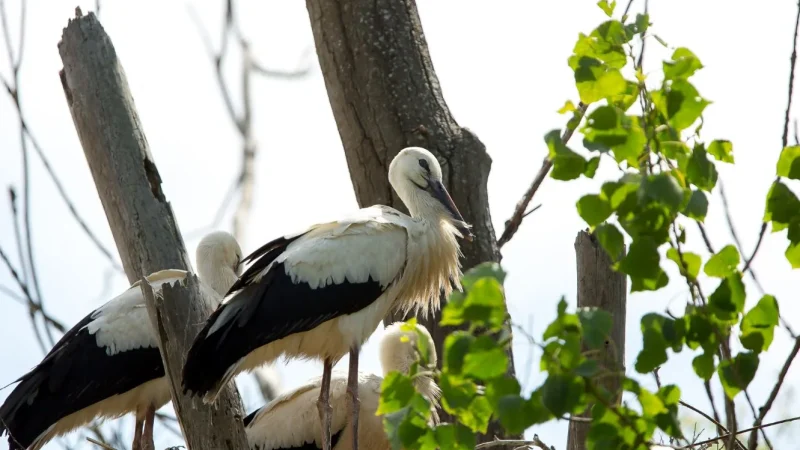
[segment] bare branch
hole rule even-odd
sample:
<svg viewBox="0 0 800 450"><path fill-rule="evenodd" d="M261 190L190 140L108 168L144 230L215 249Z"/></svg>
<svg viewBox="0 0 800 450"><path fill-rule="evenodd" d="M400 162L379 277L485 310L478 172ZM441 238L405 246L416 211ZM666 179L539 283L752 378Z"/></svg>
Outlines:
<svg viewBox="0 0 800 450"><path fill-rule="evenodd" d="M758 428L762 424L765 417L772 407L784 382L792 363L800 350L800 338L795 338L795 343L790 353L785 361L777 380L777 381L764 405L759 409L759 413L754 423L754 427ZM748 444L749 450L754 450L757 446L757 433L754 431L750 436Z"/></svg>
<svg viewBox="0 0 800 450"><path fill-rule="evenodd" d="M790 60L790 71L788 84L787 105L785 113L784 124L782 138L782 148L788 147L788 134L795 77L795 70L797 58L798 30L800 32L800 1L798 1L798 10L796 16L793 41L793 48ZM756 245L750 257L747 261L744 267L743 272L749 269L753 260L757 254L759 250L765 234L768 223L763 221L759 234ZM772 184L777 183L781 177L779 175Z"/></svg>
<svg viewBox="0 0 800 450"><path fill-rule="evenodd" d="M530 448L535 447L544 450L554 450L554 447L546 445L535 433L533 440L504 440L496 439L493 441L479 444L474 448L476 450L501 447L506 448L510 447L513 448Z"/></svg>
<svg viewBox="0 0 800 450"><path fill-rule="evenodd" d="M732 435L736 435L745 433L755 431L773 426L800 420L800 416L781 420L774 422L762 425L758 427L753 427L735 432L735 433L728 434L719 436L699 442L688 445L689 446L680 447L679 450L683 450L694 449L723 439L728 438Z"/></svg>
<svg viewBox="0 0 800 450"><path fill-rule="evenodd" d="M506 221L504 230L501 236L497 241L498 248L502 248L514 235L517 231L523 220L527 207L530 202L552 167L552 162L548 156L544 160L540 169L533 181L516 206L511 218ZM586 111L587 105L580 102L570 122L574 124L573 126L568 126L561 138L562 143L566 144L570 139Z"/></svg>

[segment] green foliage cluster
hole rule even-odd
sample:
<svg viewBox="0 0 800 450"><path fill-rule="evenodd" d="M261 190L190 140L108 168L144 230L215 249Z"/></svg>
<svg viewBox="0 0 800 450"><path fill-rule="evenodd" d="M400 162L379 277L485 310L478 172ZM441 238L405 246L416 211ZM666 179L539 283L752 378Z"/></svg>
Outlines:
<svg viewBox="0 0 800 450"><path fill-rule="evenodd" d="M749 262L730 244L705 258L686 248L685 223L703 223L709 208L708 197L718 182L717 164L735 164L732 142L722 139L702 140L703 110L710 104L692 83L692 78L704 65L689 48L678 47L662 65L663 78L651 84L640 67L642 57L635 52L646 38L667 45L650 31L650 17L642 14L614 19L615 3L602 0L597 4L609 17L589 34L580 34L567 63L573 72L580 103L566 102L559 112L571 115L565 131L553 130L544 136L552 166L551 177L563 181L594 177L600 164L615 164L620 177L603 182L599 192L585 194L577 203L577 210L614 262L614 268L630 277L631 292L660 290L670 282L663 264L675 264L693 297L680 317L651 312L641 319L642 349L635 361L635 372L649 374L668 361L670 355L687 349L695 355L691 366L700 380L718 379L731 400L746 389L756 374L761 353L769 349L780 316L777 298L764 294L751 309L745 310L747 295L742 275ZM541 370L548 374L544 383L529 394L522 393L518 381L506 375L511 332L505 315L503 285L505 274L498 264L486 263L466 273L463 282L464 292L455 292L443 310L442 325L467 326L469 330L452 333L445 342L441 371L422 362L409 375L391 374L384 382L380 410L395 449L474 449L476 433L485 432L490 420L498 420L510 434L518 434L530 426L590 410L592 419L587 449L646 450L657 430L674 439L683 439L677 416L680 389L670 384L650 392L624 373L600 367L590 356L607 344L612 318L601 310L583 309L570 313L564 300L559 303L556 317L536 344L542 349ZM800 202L787 181L800 179L800 146L787 146L780 154L774 181L766 199L764 222L775 232L786 230L789 243L785 255L792 268L800 268ZM430 424L430 404L413 389L413 378L422 371L434 375L442 389L442 406L456 421L434 426ZM625 392L638 400L637 409L618 402L620 392L607 392L597 380L616 376ZM564 137L580 130L589 158L571 149ZM714 280L713 292L706 296L698 279L701 272ZM730 340L738 339L743 350L734 354Z"/></svg>

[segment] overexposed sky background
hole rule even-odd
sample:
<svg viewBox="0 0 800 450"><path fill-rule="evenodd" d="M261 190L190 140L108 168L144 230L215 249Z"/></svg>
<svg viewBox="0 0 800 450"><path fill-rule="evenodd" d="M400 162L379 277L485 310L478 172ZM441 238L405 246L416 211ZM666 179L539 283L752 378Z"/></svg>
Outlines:
<svg viewBox="0 0 800 450"><path fill-rule="evenodd" d="M563 127L567 118L556 113L566 99L577 103L577 94L567 60L579 32L589 32L606 17L592 0L531 1L419 0L418 7L433 61L447 102L458 122L478 134L494 161L489 181L491 210L497 235L546 155L543 136L551 129ZM224 2L220 0L103 1L100 18L120 55L163 185L185 235L209 224L240 165L240 139L225 110L210 60L186 7L192 4L218 44ZM780 148L796 1L782 0L761 3L714 0L651 0L652 30L672 46L689 46L706 66L694 79L701 94L713 102L705 111L704 139L732 139L737 165L717 164L731 204L731 213L748 255L754 246ZM253 90L254 129L260 148L257 162L254 207L242 248L246 254L273 238L357 207L338 134L315 56L310 57L313 68L308 78L290 81L254 77ZM21 104L29 125L81 215L108 248L116 248L65 102L57 71L62 67L57 48L62 29L74 14L75 0L28 0L25 55L20 77ZM608 165L594 179L565 183L547 178L533 202L543 204L503 250L509 308L514 320L539 336L555 315L555 305L562 294L575 306L575 234L585 226L573 207L578 198L615 174ZM43 296L49 312L69 326L128 286L125 276L114 275L110 286L104 286L108 264L71 217L36 155L31 151L31 210L33 247ZM238 18L258 60L269 68L293 70L313 41L304 1L237 1ZM43 356L34 339L25 307L0 294L0 387L33 367ZM768 234L753 266L766 290L779 298L785 319L799 330L797 295L800 278L784 257L786 233ZM688 293L676 270L668 271L673 283L659 292L629 296L626 359L630 374L641 344L638 319L649 311L682 311ZM0 187L14 186L21 195L21 157L17 116L9 95L0 94ZM662 382L679 384L686 400L705 411L710 409L701 384L690 369L692 354L686 350L660 371ZM759 407L767 395L792 344L784 331L778 331L769 355L765 356L750 392ZM515 341L517 372L524 387L535 388L545 379L538 369L538 356L521 337ZM732 242L716 188L707 220L707 228L716 249ZM278 367L287 390L321 373L321 363L293 362ZM10 208L6 199L0 206L0 244L18 266ZM797 407L789 408L799 372L791 370L782 397L766 420L799 414ZM560 450L566 447L566 422L555 422L529 430ZM672 52L649 39L644 71L654 71ZM361 370L380 373L375 335L362 350ZM247 412L261 405L252 383L241 384ZM6 0L15 48L20 0ZM238 59L234 51L226 69L232 88L238 88ZM180 438L157 428L157 448L180 444ZM688 249L706 255L695 227L688 227ZM771 430L774 444L791 442L792 434ZM0 270L0 286L17 288L5 267ZM748 308L760 297L748 278ZM10 78L9 63L1 52L0 75ZM75 435L47 446L50 450L75 441ZM77 2L85 12L94 10L94 2ZM125 418L125 432L132 436L133 419ZM198 238L186 239L192 257ZM230 213L219 227L230 230ZM640 378L648 386L655 384L649 376ZM3 400L12 387L0 391ZM581 148L578 135L572 148Z"/></svg>

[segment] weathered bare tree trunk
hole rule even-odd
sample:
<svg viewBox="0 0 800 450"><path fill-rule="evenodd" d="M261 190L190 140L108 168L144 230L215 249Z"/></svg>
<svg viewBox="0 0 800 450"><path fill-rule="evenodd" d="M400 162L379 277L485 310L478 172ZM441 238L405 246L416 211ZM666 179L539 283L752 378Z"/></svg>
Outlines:
<svg viewBox="0 0 800 450"><path fill-rule="evenodd" d="M64 66L61 79L70 110L129 281L134 282L151 273L165 269L191 270L191 264L171 208L161 189L161 180L148 146L125 76L110 39L93 13L83 16L78 8L76 18L69 21L58 47ZM189 275L186 285L163 288L163 299L153 300L150 289L145 289L151 319L157 333L166 374L170 378L173 401L188 449L248 449L241 418L242 405L234 386L229 386L223 392L216 406L205 405L182 394L180 388L180 375L189 346L210 311L205 309L195 275Z"/></svg>
<svg viewBox="0 0 800 450"><path fill-rule="evenodd" d="M612 269L612 261L593 235L581 230L577 235L575 243L578 288L577 293L577 307L596 307L609 313L613 320L611 332L603 351L595 357L601 367L624 375L625 336L626 316L627 276ZM570 422L567 450L585 450L590 423ZM620 401L621 376L608 376L599 381L600 385L614 395L618 405ZM582 415L588 417L588 412Z"/></svg>
<svg viewBox="0 0 800 450"><path fill-rule="evenodd" d="M343 144L357 201L363 207L381 203L406 211L387 179L388 165L400 150L408 146L421 146L433 152L442 163L445 183L455 202L467 221L472 224L475 238L472 243L462 242L465 270L481 262L500 260L488 204L487 181L492 161L484 146L474 134L457 123L446 105L432 64L414 0L307 0L316 47L330 102ZM431 330L440 356L445 335L452 331L438 326L438 317L420 321ZM487 433L489 438L503 434L498 424L493 423ZM508 372L514 374L513 361Z"/></svg>

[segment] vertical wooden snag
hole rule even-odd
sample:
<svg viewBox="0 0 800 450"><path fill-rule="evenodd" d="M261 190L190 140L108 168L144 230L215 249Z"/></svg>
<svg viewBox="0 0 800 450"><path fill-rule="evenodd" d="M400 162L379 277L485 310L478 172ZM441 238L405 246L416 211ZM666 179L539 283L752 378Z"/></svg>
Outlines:
<svg viewBox="0 0 800 450"><path fill-rule="evenodd" d="M191 270L191 264L171 208L161 189L161 180L149 148L122 68L110 39L93 13L83 16L78 8L75 18L70 20L58 45L64 68L60 74L68 105L128 278L132 283L151 273L166 269ZM184 284L163 289L160 295L154 296L148 285L143 288L152 323L157 334L166 374L169 378L174 406L189 450L212 449L248 449L242 422L242 405L235 388L230 385L223 391L216 405L204 405L200 399L191 399L181 393L180 375L189 346L210 312L204 307L196 277L191 273Z"/></svg>
<svg viewBox="0 0 800 450"><path fill-rule="evenodd" d="M604 351L594 357L601 368L624 374L627 279L626 275L612 270L612 261L593 235L585 231L580 231L577 236L575 242L577 269L577 307L596 307L608 312L612 317L613 322L611 332ZM567 450L585 450L590 423L570 422ZM616 396L615 400L619 405L622 376L603 377L598 383L605 389ZM588 417L588 410L581 416Z"/></svg>
<svg viewBox="0 0 800 450"><path fill-rule="evenodd" d="M466 220L473 225L474 242L461 242L464 270L486 261L501 261L489 209L487 183L492 161L484 145L474 133L458 124L446 104L428 49L415 0L306 0L318 57L334 117L343 145L357 201L361 207L382 204L408 211L387 181L388 166L396 154L406 146L420 146L430 150L442 164L444 183ZM435 343L438 354L442 356L444 339L454 328L439 326L440 313L419 321L429 329ZM499 423L493 421L480 441L485 442L505 434ZM514 376L513 356L509 346L509 375ZM389 314L384 323L405 319L401 315ZM442 420L451 421L452 417L440 410Z"/></svg>

